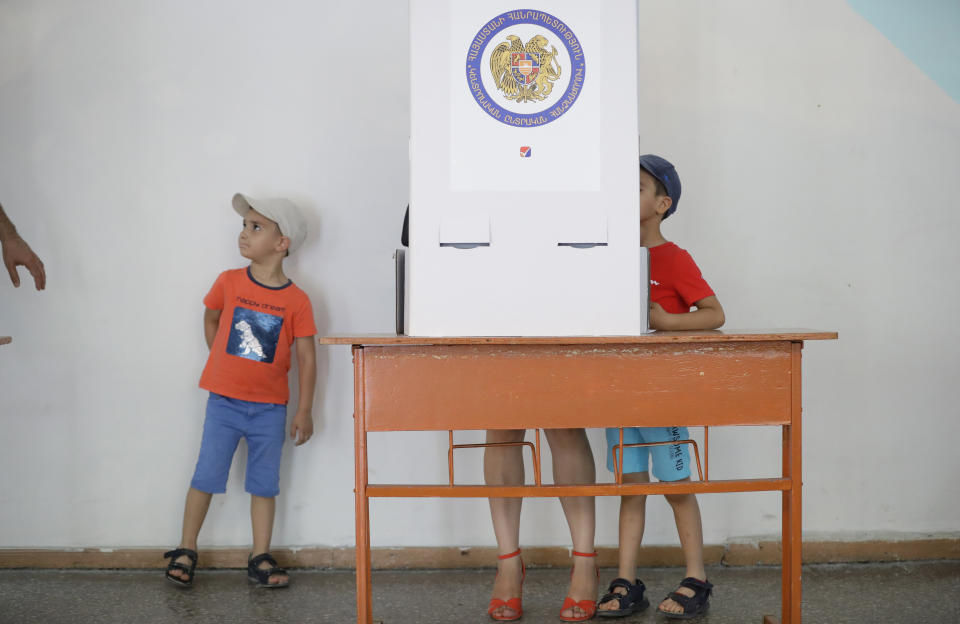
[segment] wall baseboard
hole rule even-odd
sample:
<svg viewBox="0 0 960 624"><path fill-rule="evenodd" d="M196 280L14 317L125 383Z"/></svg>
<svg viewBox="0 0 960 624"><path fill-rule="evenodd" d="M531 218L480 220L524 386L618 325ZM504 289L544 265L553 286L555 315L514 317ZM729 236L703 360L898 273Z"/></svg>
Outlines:
<svg viewBox="0 0 960 624"><path fill-rule="evenodd" d="M803 548L803 563L838 563L940 560L960 560L960 535L925 539L850 541L804 541ZM163 549L147 548L109 549L90 548L86 549L0 549L0 569L22 568L43 569L147 569L163 567ZM496 566L496 549L492 547L415 547L393 548L386 547L372 549L372 568L380 570L476 568L491 568ZM752 566L757 565L778 565L780 561L780 542L772 539L704 546L706 565ZM281 566L295 568L353 569L355 564L354 548L311 547L297 549L279 548L272 551ZM206 568L243 568L249 551L245 548L211 548L201 551L199 565ZM565 567L571 564L568 547L524 547L524 561L528 567ZM673 567L684 565L680 546L649 546L640 548L639 562L643 567ZM613 547L597 547L600 567L616 567L618 550Z"/></svg>

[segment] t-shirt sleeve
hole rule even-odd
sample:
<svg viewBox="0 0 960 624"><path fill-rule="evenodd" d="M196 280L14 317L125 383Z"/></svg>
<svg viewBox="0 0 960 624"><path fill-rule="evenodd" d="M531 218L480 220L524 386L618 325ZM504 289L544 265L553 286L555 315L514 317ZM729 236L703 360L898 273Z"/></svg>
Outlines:
<svg viewBox="0 0 960 624"><path fill-rule="evenodd" d="M295 338L313 336L317 334L313 316L312 306L308 297L303 296L303 300L296 310L293 316L293 332Z"/></svg>
<svg viewBox="0 0 960 624"><path fill-rule="evenodd" d="M224 284L226 280L226 272L220 274L211 288L203 300L204 305L209 309L216 310L222 310L224 307Z"/></svg>
<svg viewBox="0 0 960 624"><path fill-rule="evenodd" d="M691 307L696 301L715 294L702 275L700 270L688 252L683 251L677 255L675 270L676 289L686 306Z"/></svg>

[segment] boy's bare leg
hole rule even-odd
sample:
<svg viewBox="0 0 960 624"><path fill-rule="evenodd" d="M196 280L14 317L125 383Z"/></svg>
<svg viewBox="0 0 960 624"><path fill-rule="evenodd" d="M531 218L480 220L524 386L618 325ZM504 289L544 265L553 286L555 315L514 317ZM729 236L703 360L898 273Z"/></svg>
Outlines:
<svg viewBox="0 0 960 624"><path fill-rule="evenodd" d="M706 580L703 550L703 541L701 517L699 507L694 494L665 495L673 510L679 537L686 564L686 577L691 577L704 581ZM667 612L681 613L684 609L673 600L667 598L659 605L659 609ZM694 591L684 587L679 587L675 592L689 596L694 596ZM689 481L689 478L683 480Z"/></svg>
<svg viewBox="0 0 960 624"><path fill-rule="evenodd" d="M508 447L486 447L484 454L484 477L486 485L521 485L524 481L524 469L521 446ZM490 498L489 502L499 555L505 555L516 551L519 547L519 533L522 498ZM492 598L507 600L521 595L522 581L522 564L519 556L503 560L498 560L498 571L495 579ZM486 434L486 442L512 442L523 441L525 430L488 430ZM493 613L505 617L512 617L516 613L508 607L502 606Z"/></svg>
<svg viewBox="0 0 960 624"><path fill-rule="evenodd" d="M550 445L553 461L554 482L558 484L595 484L595 464L585 431L581 429L556 429L544 431ZM560 501L569 526L574 550L583 553L593 553L595 533L595 506L593 497L560 497ZM573 571L568 595L576 601L596 599L598 582L596 558L573 556ZM560 613L565 617L579 617L586 614L578 607L573 607Z"/></svg>
<svg viewBox="0 0 960 624"><path fill-rule="evenodd" d="M253 556L269 552L275 513L275 498L269 498L251 495L251 517L253 532ZM272 584L281 584L288 581L288 576L284 574L274 574L269 577L268 582ZM258 567L262 569L268 569L272 566L264 560Z"/></svg>
<svg viewBox="0 0 960 624"><path fill-rule="evenodd" d="M645 512L646 496L641 494L636 496L621 496L619 519L618 576L632 583L634 582L636 573L638 554L645 528ZM637 473L623 473L623 483L649 483L649 471ZM614 610L620 608L617 599L598 604L598 610ZM627 592L623 587L616 587L613 591L624 596Z"/></svg>
<svg viewBox="0 0 960 624"><path fill-rule="evenodd" d="M190 487L187 494L185 504L180 548L185 548L196 551L198 550L197 543L198 535L203 523L213 495ZM185 570L173 569L168 573L185 581L190 580L190 576ZM188 566L192 563L187 556L183 555L175 560Z"/></svg>

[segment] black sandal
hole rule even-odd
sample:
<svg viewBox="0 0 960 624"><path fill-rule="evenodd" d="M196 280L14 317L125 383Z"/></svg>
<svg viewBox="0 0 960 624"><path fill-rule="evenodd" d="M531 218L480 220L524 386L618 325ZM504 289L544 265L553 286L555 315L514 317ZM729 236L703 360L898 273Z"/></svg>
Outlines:
<svg viewBox="0 0 960 624"><path fill-rule="evenodd" d="M714 585L706 581L701 581L693 577L687 577L681 581L680 586L693 590L695 595L691 597L675 592L670 593L667 598L671 599L683 608L683 613L671 613L658 608L658 612L664 614L667 618L676 619L691 619L706 612L709 607L709 599Z"/></svg>
<svg viewBox="0 0 960 624"><path fill-rule="evenodd" d="M164 553L163 557L171 559L165 573L165 578L179 587L184 588L192 587L193 580L198 558L197 552L193 550L184 548L178 548ZM185 580L182 578L171 575L171 570L178 570L185 572L189 575L189 579ZM190 566L175 560L182 556L187 556L190 560Z"/></svg>
<svg viewBox="0 0 960 624"><path fill-rule="evenodd" d="M601 617L613 618L626 616L645 610L649 605L649 600L644 597L645 586L638 578L633 584L623 578L616 578L610 583L607 594L602 597L598 603L597 615ZM615 599L618 601L618 609L600 609L599 605ZM626 594L621 594L613 591L618 587L626 590Z"/></svg>
<svg viewBox="0 0 960 624"><path fill-rule="evenodd" d="M289 580L282 583L269 583L270 576L284 574L289 576L286 570L278 567L277 561L267 552L253 557L248 557L248 577L251 582L256 582L259 588L276 588L287 587L289 584ZM267 569L262 569L258 566L263 562L269 563L271 567Z"/></svg>

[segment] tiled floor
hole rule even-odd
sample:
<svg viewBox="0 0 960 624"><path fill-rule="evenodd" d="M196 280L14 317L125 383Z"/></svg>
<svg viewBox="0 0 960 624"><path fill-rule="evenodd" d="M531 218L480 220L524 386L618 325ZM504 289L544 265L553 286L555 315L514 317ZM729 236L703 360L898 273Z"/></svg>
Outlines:
<svg viewBox="0 0 960 624"><path fill-rule="evenodd" d="M198 570L196 586L183 591L162 580L162 572L117 570L98 571L0 570L0 622L53 624L66 623L112 624L184 622L225 623L347 623L355 621L355 580L351 571L294 570L292 586L283 590L261 590L248 583L243 570ZM929 562L921 563L840 565L816 565L804 567L804 624L870 623L874 624L960 623L960 562ZM457 571L387 571L374 573L374 619L388 624L487 623L486 611L493 570L461 570ZM708 615L693 621L714 624L760 624L763 614L779 613L779 567L731 568L716 567L707 570L716 590ZM560 569L530 569L524 589L524 624L555 623L570 572ZM656 601L671 591L683 573L681 569L657 568L640 571L654 605L644 613L616 621L634 624L668 621L654 612ZM601 570L601 580L606 583L615 575L613 570Z"/></svg>

